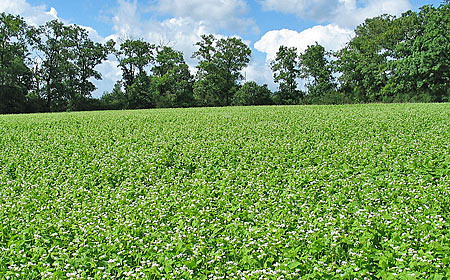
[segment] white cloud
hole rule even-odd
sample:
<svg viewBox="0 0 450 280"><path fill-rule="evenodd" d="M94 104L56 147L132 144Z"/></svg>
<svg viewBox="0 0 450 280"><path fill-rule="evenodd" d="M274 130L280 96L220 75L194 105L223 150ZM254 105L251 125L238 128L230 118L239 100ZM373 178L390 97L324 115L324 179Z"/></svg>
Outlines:
<svg viewBox="0 0 450 280"><path fill-rule="evenodd" d="M242 72L244 76L246 81L254 81L260 85L267 84L269 88L273 91L277 89L277 85L274 83L273 79L272 72L267 61L264 63L259 62L255 61L251 61L250 63Z"/></svg>
<svg viewBox="0 0 450 280"><path fill-rule="evenodd" d="M51 18L56 19L58 18L58 14L55 8L51 7L50 10L51 11L46 12L46 15L50 16Z"/></svg>
<svg viewBox="0 0 450 280"><path fill-rule="evenodd" d="M113 55L110 55L106 61L96 67L96 70L102 74L102 80L90 80L96 85L97 89L93 94L94 97L101 97L102 94L107 91L110 92L112 89L116 81L121 79L122 75L121 70L117 67L118 63L116 59Z"/></svg>
<svg viewBox="0 0 450 280"><path fill-rule="evenodd" d="M261 0L262 7L266 9L290 14L294 14L302 18L312 19L321 22L331 22L343 27L349 28L353 28L364 21L364 19L378 16L385 13L394 15L398 15L413 7L408 0L322 0Z"/></svg>
<svg viewBox="0 0 450 280"><path fill-rule="evenodd" d="M266 54L266 60L268 61L274 58L280 46L282 45L290 47L296 47L299 52L303 52L308 46L316 43L316 42L322 45L328 50L337 50L341 48L350 40L353 35L353 31L341 28L333 23L325 26L319 25L305 30L301 32L285 29L270 31L263 35L261 39L254 44L255 49Z"/></svg>
<svg viewBox="0 0 450 280"><path fill-rule="evenodd" d="M156 6L153 8L159 12L175 17L190 18L198 22L202 22L209 25L219 26L223 28L244 30L257 27L252 19L244 17L248 10L247 2L243 0L192 0L188 1L184 0L159 0Z"/></svg>
<svg viewBox="0 0 450 280"><path fill-rule="evenodd" d="M117 33L108 37L118 41L129 38L138 39L144 39L152 43L168 45L184 53L186 60L192 65L193 61L190 57L195 49L194 44L199 41L202 34L209 34L214 32L206 22L195 20L190 17L181 17L169 18L162 21L152 20L143 20L141 16L141 11L136 0L132 2L124 0L118 0L119 5L113 16L113 30Z"/></svg>
<svg viewBox="0 0 450 280"><path fill-rule="evenodd" d="M197 16L183 16L181 12L174 12L177 16L160 21L154 20L144 20L141 16L141 11L136 0L132 1L118 0L119 5L113 16L113 29L117 33L111 37L114 39L125 39L130 37L135 39L140 38L152 43L157 44L169 45L175 49L183 52L185 59L192 70L197 62L197 60L191 58L192 53L196 50L195 44L201 40L201 35L206 34L212 34L217 38L225 37L217 33L217 27L205 20L196 19ZM174 0L161 0L160 5L171 3L178 6L173 9L182 9L184 7L194 7L201 6L198 1L186 3L178 2ZM220 1L221 5L234 7L236 6L240 7L241 0L233 0L226 5L227 1ZM210 5L219 1L205 1L205 5ZM250 41L244 41L246 44L250 45ZM231 8L226 8L230 11L234 10ZM202 6L197 9L203 9Z"/></svg>
<svg viewBox="0 0 450 280"><path fill-rule="evenodd" d="M0 12L4 12L9 13L15 15L19 15L24 18L27 23L34 26L38 26L44 24L48 21L57 19L67 24L68 22L60 18L59 18L57 10L53 7L48 8L44 5L34 6L30 5L26 0L3 0L0 4ZM105 42L105 38L99 35L97 31L91 27L78 25L87 31L91 39L96 42Z"/></svg>
<svg viewBox="0 0 450 280"><path fill-rule="evenodd" d="M367 18L378 16L384 14L399 15L412 7L408 0L319 0L315 1L307 0L259 0L265 9L296 15L301 18L313 19L322 22L331 22L331 24L325 25L318 25L300 32L298 31L285 29L269 31L262 36L261 39L254 44L254 48L259 51L266 54L266 65L260 65L256 64L249 66L249 72L255 80L269 80L271 72L268 63L275 58L276 53L281 45L297 48L299 52L303 52L309 45L313 45L317 42L323 46L328 50L337 50L342 48L354 35L353 29ZM268 85L273 89L273 84Z"/></svg>
<svg viewBox="0 0 450 280"><path fill-rule="evenodd" d="M213 33L215 32L202 22L198 22L190 18L171 18L158 23L157 21L149 22L147 25L149 31L145 33L145 38L151 42L158 44L160 43L169 45L183 52L186 60L192 63L191 57L192 53L196 50L195 43L201 40L201 35Z"/></svg>
<svg viewBox="0 0 450 280"><path fill-rule="evenodd" d="M138 9L137 0L131 2L124 0L118 0L119 7L116 9L112 19L113 26L113 30L120 36L139 36L142 34L140 13Z"/></svg>
<svg viewBox="0 0 450 280"><path fill-rule="evenodd" d="M366 1L366 5L362 6L357 6L360 1L352 0L340 0L340 4L339 8L335 11L334 18L334 22L335 22L342 26L353 28L362 23L366 18L370 18L378 16L384 14L389 14L398 16L402 13L412 8L411 3L407 0L374 0Z"/></svg>
<svg viewBox="0 0 450 280"><path fill-rule="evenodd" d="M57 11L52 7L49 9L44 5L34 6L30 5L26 0L2 0L0 3L0 12L4 12L16 15L19 15L24 18L27 23L31 25L36 26L43 24L48 21L58 19Z"/></svg>

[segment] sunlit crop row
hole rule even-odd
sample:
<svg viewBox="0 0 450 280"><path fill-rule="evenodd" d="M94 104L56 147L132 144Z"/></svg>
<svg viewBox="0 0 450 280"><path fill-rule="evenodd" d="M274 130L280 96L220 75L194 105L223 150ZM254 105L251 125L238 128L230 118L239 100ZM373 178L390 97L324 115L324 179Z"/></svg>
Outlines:
<svg viewBox="0 0 450 280"><path fill-rule="evenodd" d="M0 279L450 279L450 104L445 104L269 107L152 110L0 116Z"/></svg>

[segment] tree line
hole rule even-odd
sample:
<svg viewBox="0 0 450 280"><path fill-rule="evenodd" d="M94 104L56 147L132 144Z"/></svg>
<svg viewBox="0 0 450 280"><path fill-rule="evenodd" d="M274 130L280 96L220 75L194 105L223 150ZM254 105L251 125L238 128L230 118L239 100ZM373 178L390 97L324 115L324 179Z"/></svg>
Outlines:
<svg viewBox="0 0 450 280"><path fill-rule="evenodd" d="M128 39L118 43L111 40L104 44L93 42L85 29L76 25L66 25L56 19L38 27L28 26L21 17L4 13L0 13L0 113L45 112L76 110L121 109L172 107L250 105L289 104L331 104L381 102L450 102L450 4L448 0L438 7L426 5L417 12L409 11L398 17L386 15L368 19L355 29L355 35L340 51L330 52L317 43L300 52L294 47L281 46L270 64L278 90L274 93L265 85L259 85L252 81L243 81L242 71L249 63L252 51L239 37L217 38L212 35L202 35L192 56L198 60L195 76L191 73L182 53L168 46L157 45L141 40ZM122 72L122 79L115 84L111 92L104 93L100 99L92 98L92 93L96 88L92 80L101 78L101 74L95 68L113 54ZM301 88L298 83L302 80L306 82Z"/></svg>
<svg viewBox="0 0 450 280"><path fill-rule="evenodd" d="M278 102L283 103L296 104L300 103L313 104L363 103L372 102L450 102L450 1L447 0L438 7L427 5L420 8L419 12L408 11L399 17L388 15L367 19L354 30L355 36L341 50L334 52L326 52L323 46L316 44L309 47L299 55L296 48L281 46L271 66L275 82L279 83ZM297 78L306 79L305 90L301 91L297 86Z"/></svg>

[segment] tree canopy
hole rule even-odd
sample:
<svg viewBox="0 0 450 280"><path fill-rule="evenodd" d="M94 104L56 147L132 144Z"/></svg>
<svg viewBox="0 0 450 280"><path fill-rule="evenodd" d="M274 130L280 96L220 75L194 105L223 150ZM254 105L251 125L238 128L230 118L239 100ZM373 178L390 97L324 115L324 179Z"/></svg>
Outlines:
<svg viewBox="0 0 450 280"><path fill-rule="evenodd" d="M110 109L129 109L163 107L216 106L278 104L325 104L375 102L450 102L450 1L445 1L439 6L424 5L418 12L409 11L400 16L384 15L367 19L355 29L355 36L340 50L331 53L318 43L309 46L300 52L296 47L280 46L270 65L278 91L273 94L266 85L262 86L253 81L244 81L243 72L250 62L251 50L239 37L217 37L205 33L195 45L196 50L191 56L198 61L194 76L185 60L185 54L169 46L157 45L142 39L128 39L118 42L97 43L89 38L87 30L77 25L67 25L56 19L38 27L29 26L20 16L0 13L0 113L43 112L77 110ZM93 98L91 93L97 89L92 81L102 78L97 66L114 56L123 75L110 92L105 92L100 99Z"/></svg>
<svg viewBox="0 0 450 280"><path fill-rule="evenodd" d="M270 65L273 72L274 82L279 84L278 101L277 103L286 104L297 104L302 96L301 92L298 88L298 84L297 80L300 76L300 70L298 61L299 57L297 48L293 47L280 46L275 58Z"/></svg>
<svg viewBox="0 0 450 280"><path fill-rule="evenodd" d="M251 50L241 39L232 37L217 39L212 35L203 35L200 42L197 43L198 49L192 56L200 61L197 67L197 78L194 84L194 95L199 105L206 106L227 106L231 105L233 97L238 88L238 83L243 77L240 71L247 66L250 60Z"/></svg>
<svg viewBox="0 0 450 280"><path fill-rule="evenodd" d="M28 56L30 48L29 42L30 30L22 19L16 16L0 13L0 101L0 113L11 113L24 111L26 104L26 97L32 86L32 72L28 65Z"/></svg>

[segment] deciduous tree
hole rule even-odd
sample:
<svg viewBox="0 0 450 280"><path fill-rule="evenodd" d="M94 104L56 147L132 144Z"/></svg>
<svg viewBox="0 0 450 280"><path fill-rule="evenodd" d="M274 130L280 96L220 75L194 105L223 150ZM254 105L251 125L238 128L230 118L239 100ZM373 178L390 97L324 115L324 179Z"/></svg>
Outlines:
<svg viewBox="0 0 450 280"><path fill-rule="evenodd" d="M196 81L194 85L194 94L199 104L209 106L226 106L231 105L232 99L234 94L238 88L238 83L242 78L241 70L247 66L250 60L251 50L241 39L231 37L227 38L217 39L212 35L203 35L201 41L197 43L198 49L192 56L199 60L197 71Z"/></svg>
<svg viewBox="0 0 450 280"><path fill-rule="evenodd" d="M302 94L298 87L297 79L300 77L300 71L298 61L298 57L299 59L297 48L293 47L280 46L275 58L271 63L270 66L272 70L275 83L279 83L278 102L285 104L297 104L301 98Z"/></svg>
<svg viewBox="0 0 450 280"><path fill-rule="evenodd" d="M153 76L152 81L152 87L154 90L156 101L158 107L186 107L194 105L193 94L193 79L188 67L181 52L167 46L157 47L157 53L155 61L155 64L152 69Z"/></svg>
<svg viewBox="0 0 450 280"><path fill-rule="evenodd" d="M386 85L388 78L388 70L387 63L392 54L392 49L396 42L391 42L396 38L389 38L387 34L392 25L394 17L389 15L383 15L378 17L367 19L355 29L355 37L341 50L337 54L337 69L341 74L339 79L341 86L341 90L343 91L353 99L358 102L371 102L380 100L381 89Z"/></svg>
<svg viewBox="0 0 450 280"><path fill-rule="evenodd" d="M304 53L301 54L299 58L300 70L300 77L308 81L306 85L308 92L307 98L313 103L322 103L324 96L332 94L335 92L335 85L333 76L332 67L327 58L327 53L324 47L317 43L314 45L308 46Z"/></svg>
<svg viewBox="0 0 450 280"><path fill-rule="evenodd" d="M84 106L83 103L88 101L92 93L96 88L91 81L92 78L97 79L101 78L100 73L94 68L105 60L107 55L112 51L113 42L108 42L105 46L99 43L95 43L89 38L86 30L80 26L74 25L66 25L58 20L54 20L47 23L39 28L36 49L37 61L35 77L39 94L45 101L47 111L79 110Z"/></svg>
<svg viewBox="0 0 450 280"><path fill-rule="evenodd" d="M70 35L70 27L57 20L52 20L39 28L39 38L37 48L40 63L36 72L38 85L42 87L38 89L40 94L45 101L47 111L60 111L66 109L72 91L70 87L70 78L74 76L76 72L74 65L71 63L73 54L71 52L74 45L76 44L74 39Z"/></svg>
<svg viewBox="0 0 450 280"><path fill-rule="evenodd" d="M391 94L397 97L397 101L432 101L437 102L446 101L450 101L450 5L448 2L437 7L429 6L422 7L418 13L412 13L405 14L398 20L406 30L404 38L396 45L394 55L395 59L389 62L392 74L389 82L383 90L387 94Z"/></svg>
<svg viewBox="0 0 450 280"><path fill-rule="evenodd" d="M128 100L127 104L128 108L150 108L155 106L155 100L151 88L151 77L148 72L149 69L155 60L155 45L142 40L132 40L128 39L121 43L119 50L115 53L119 63L118 67L120 67L122 71L122 80Z"/></svg>
<svg viewBox="0 0 450 280"><path fill-rule="evenodd" d="M32 73L27 64L29 52L29 28L22 18L4 13L0 13L0 18L0 105L0 113L15 113L25 111L26 96L32 85Z"/></svg>
<svg viewBox="0 0 450 280"><path fill-rule="evenodd" d="M146 67L148 67L154 62L155 58L155 45L145 41L141 40L134 40L128 39L121 43L119 49L116 53L116 56L119 62L119 66L122 71L123 81L126 89L132 85L135 79L139 76L147 75L146 71Z"/></svg>

